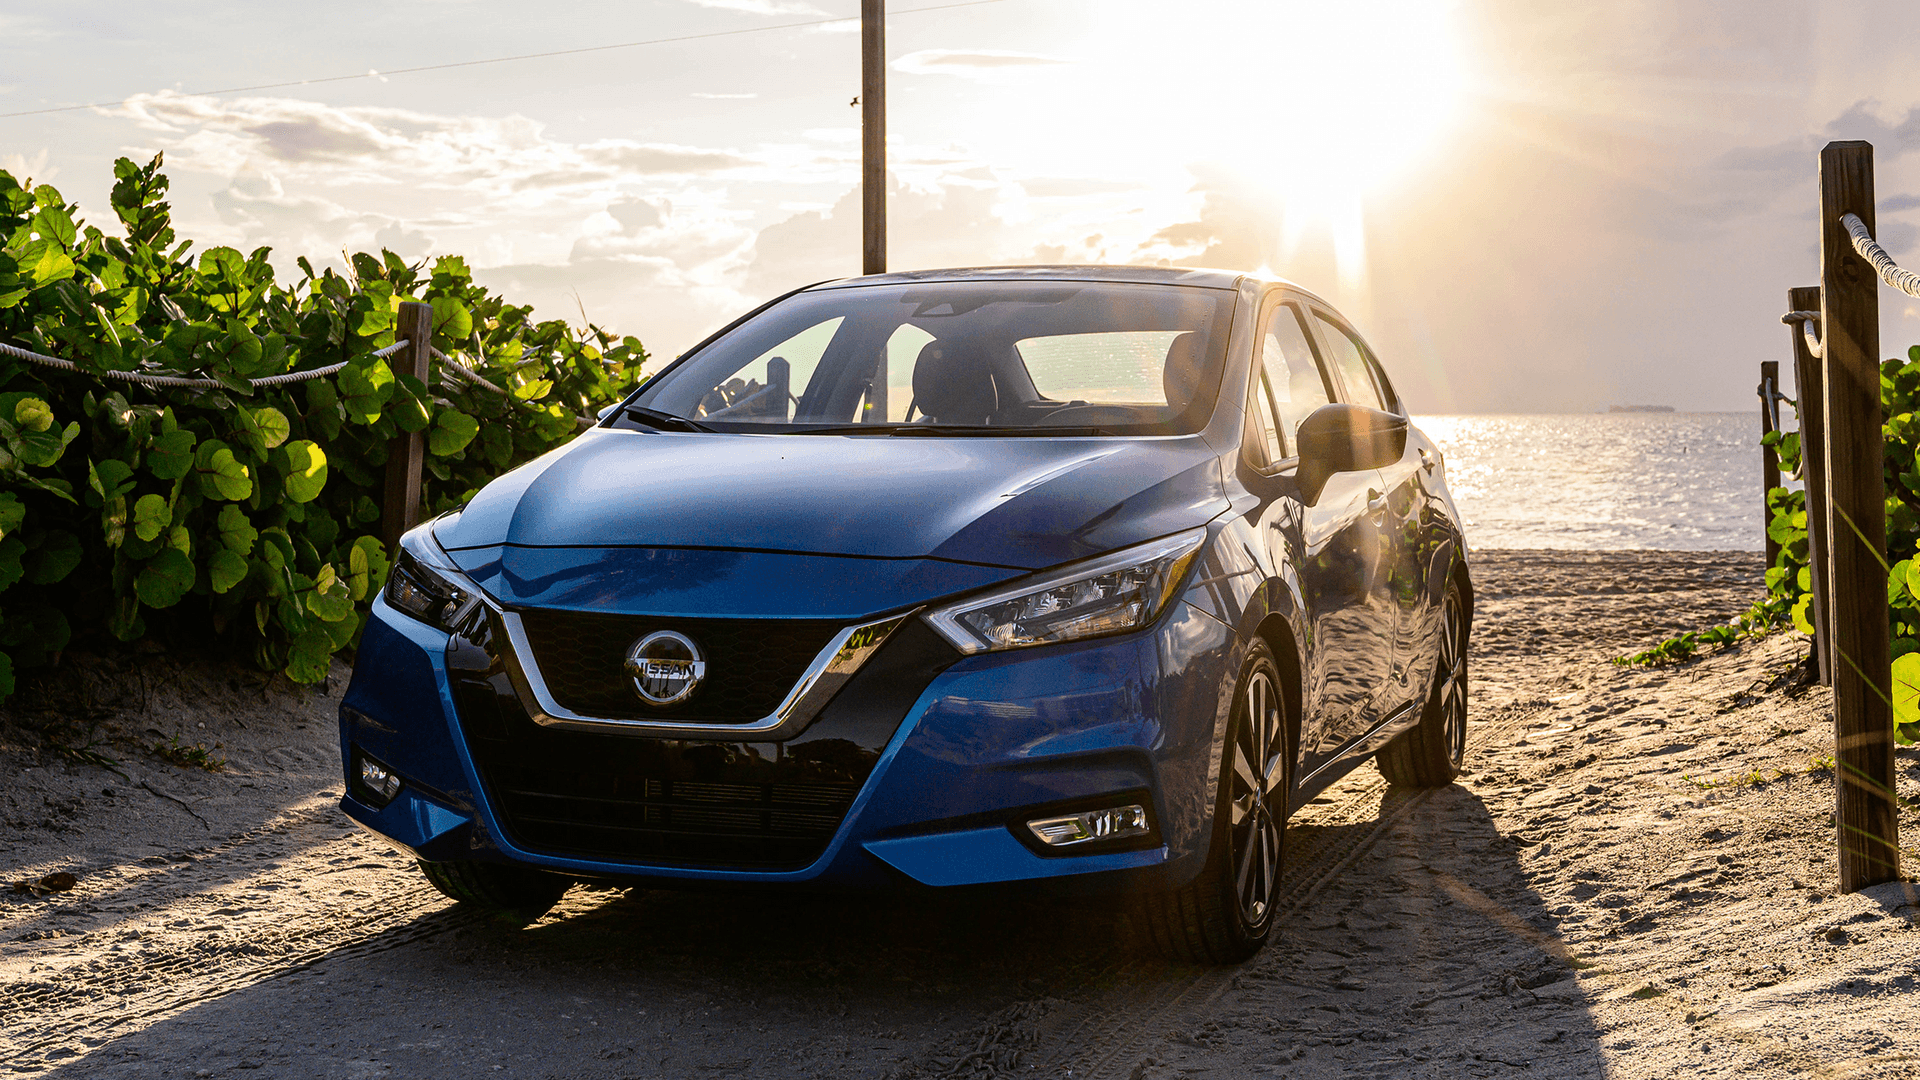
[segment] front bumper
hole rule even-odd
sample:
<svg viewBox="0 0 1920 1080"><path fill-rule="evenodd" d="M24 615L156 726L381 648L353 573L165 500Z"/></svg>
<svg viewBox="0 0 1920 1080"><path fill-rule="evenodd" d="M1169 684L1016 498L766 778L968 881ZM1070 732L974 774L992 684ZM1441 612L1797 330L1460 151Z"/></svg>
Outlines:
<svg viewBox="0 0 1920 1080"><path fill-rule="evenodd" d="M622 880L883 886L908 880L932 887L1047 880L1106 888L1178 884L1198 873L1205 859L1217 778L1218 742L1241 652L1228 626L1186 601L1175 602L1153 627L1123 637L962 658L917 621L897 633L803 733L783 743L734 743L558 731L529 721L485 644L443 633L400 614L376 601L341 712L343 761L370 754L405 781L400 793L382 807L350 780L341 806L351 818L427 861L474 859L514 862L578 876ZM579 815L594 813L592 786L625 764L667 777L673 820L694 820L688 803L743 779L770 793L756 820L812 823L810 843L738 840L717 859L699 850L704 841L671 828L625 828L618 816L650 813L651 787L583 829ZM1121 796L1149 801L1156 829L1148 844L1043 854L1013 827L1050 809L1091 806ZM571 769L580 770L581 797L556 801ZM705 814L706 822L743 811L738 801ZM557 815L572 825L542 825Z"/></svg>

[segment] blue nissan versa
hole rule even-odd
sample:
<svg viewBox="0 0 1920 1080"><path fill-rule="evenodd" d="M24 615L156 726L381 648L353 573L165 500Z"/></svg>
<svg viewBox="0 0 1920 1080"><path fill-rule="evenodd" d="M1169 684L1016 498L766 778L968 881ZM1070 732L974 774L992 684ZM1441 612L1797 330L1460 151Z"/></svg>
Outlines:
<svg viewBox="0 0 1920 1080"><path fill-rule="evenodd" d="M1269 935L1288 813L1370 755L1394 784L1442 785L1458 774L1464 748L1471 593L1461 532L1436 447L1416 429L1366 344L1333 309L1296 286L1223 271L1097 267L978 269L885 275L814 285L759 308L679 358L573 442L492 482L464 508L409 531L366 630L341 715L349 816L416 855L430 880L453 899L532 920L578 879L852 886L1054 883L1119 893L1154 946L1177 957L1225 962L1251 955Z"/></svg>

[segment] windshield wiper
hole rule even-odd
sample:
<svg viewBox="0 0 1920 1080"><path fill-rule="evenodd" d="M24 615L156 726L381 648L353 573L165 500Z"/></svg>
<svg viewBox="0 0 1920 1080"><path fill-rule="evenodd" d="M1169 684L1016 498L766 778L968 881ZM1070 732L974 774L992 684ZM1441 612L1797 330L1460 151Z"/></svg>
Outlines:
<svg viewBox="0 0 1920 1080"><path fill-rule="evenodd" d="M713 428L696 420L639 406L629 405L622 410L624 415L642 424L661 430L675 430L695 432L714 432Z"/></svg>
<svg viewBox="0 0 1920 1080"><path fill-rule="evenodd" d="M896 436L967 436L971 435L1016 436L1114 436L1114 432L1103 428L1090 426L998 426L938 424L897 425L889 434Z"/></svg>
<svg viewBox="0 0 1920 1080"><path fill-rule="evenodd" d="M787 434L824 435L917 436L943 437L952 436L1026 436L1111 437L1117 434L1109 429L1089 426L1064 427L901 423L867 423L857 424L791 427L781 432Z"/></svg>

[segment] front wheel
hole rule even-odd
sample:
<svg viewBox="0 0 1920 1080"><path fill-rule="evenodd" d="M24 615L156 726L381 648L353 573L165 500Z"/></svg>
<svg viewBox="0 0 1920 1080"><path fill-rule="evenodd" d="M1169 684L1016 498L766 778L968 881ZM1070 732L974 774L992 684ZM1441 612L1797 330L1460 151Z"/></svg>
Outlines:
<svg viewBox="0 0 1920 1080"><path fill-rule="evenodd" d="M431 884L447 897L517 926L525 926L537 920L558 902L572 884L570 878L520 866L477 861L429 862L421 860L418 865Z"/></svg>
<svg viewBox="0 0 1920 1080"><path fill-rule="evenodd" d="M1466 735L1468 688L1468 622L1462 590L1457 582L1449 582L1443 601L1438 661L1430 694L1419 723L1398 736L1378 753L1375 764L1389 784L1416 787L1441 787L1453 782L1462 769Z"/></svg>
<svg viewBox="0 0 1920 1080"><path fill-rule="evenodd" d="M1281 878L1285 818L1291 786L1291 756L1286 735L1284 686L1270 650L1263 641L1253 644L1238 679L1216 805L1213 838L1206 868L1187 886L1145 896L1135 907L1134 922L1155 951L1171 959L1205 963L1233 963L1254 955L1266 941L1273 922L1274 904Z"/></svg>

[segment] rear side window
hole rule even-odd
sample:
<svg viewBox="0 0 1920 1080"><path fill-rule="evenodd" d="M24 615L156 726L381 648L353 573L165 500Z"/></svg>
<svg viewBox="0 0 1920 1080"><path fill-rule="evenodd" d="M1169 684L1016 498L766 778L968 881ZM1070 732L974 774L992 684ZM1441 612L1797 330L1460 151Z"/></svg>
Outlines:
<svg viewBox="0 0 1920 1080"><path fill-rule="evenodd" d="M1407 410L1375 356L1367 350L1366 357L1370 368L1388 410L1400 415L1407 415Z"/></svg>
<svg viewBox="0 0 1920 1080"><path fill-rule="evenodd" d="M1291 453L1298 425L1316 409L1329 403L1326 383L1296 308L1287 303L1274 308L1268 319L1261 343L1261 363L1276 413L1281 458Z"/></svg>
<svg viewBox="0 0 1920 1080"><path fill-rule="evenodd" d="M1331 366L1336 369L1345 388L1345 400L1352 404L1385 411L1388 407L1375 382L1360 344L1341 327L1316 314L1329 355Z"/></svg>
<svg viewBox="0 0 1920 1080"><path fill-rule="evenodd" d="M1276 418L1270 402L1270 392L1266 376L1263 372L1259 376L1253 395L1254 403L1250 415L1251 429L1247 437L1253 445L1253 456L1261 466L1271 466L1286 457L1279 436Z"/></svg>
<svg viewBox="0 0 1920 1080"><path fill-rule="evenodd" d="M1167 405L1163 374L1171 347L1183 334L1182 330L1105 332L1025 338L1015 345L1037 392L1046 399L1107 404Z"/></svg>

